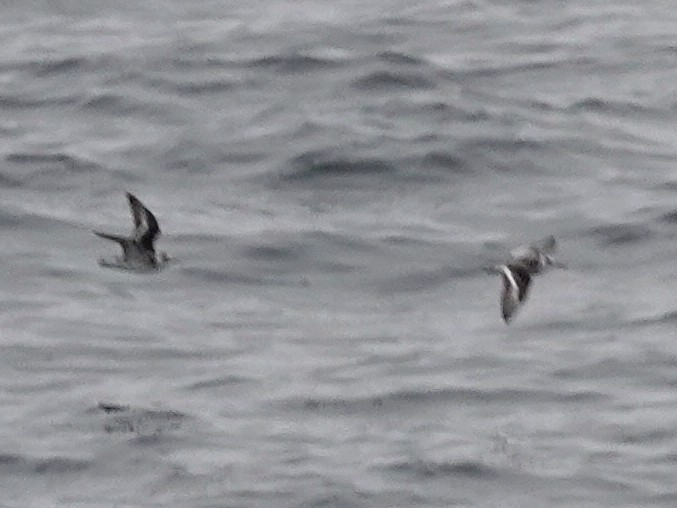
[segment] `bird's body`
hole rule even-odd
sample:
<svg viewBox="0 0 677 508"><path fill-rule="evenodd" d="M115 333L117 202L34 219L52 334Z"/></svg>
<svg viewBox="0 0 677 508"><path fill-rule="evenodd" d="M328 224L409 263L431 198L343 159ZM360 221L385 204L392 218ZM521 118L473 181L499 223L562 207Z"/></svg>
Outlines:
<svg viewBox="0 0 677 508"><path fill-rule="evenodd" d="M132 270L154 270L164 267L168 260L168 256L163 252L158 259L154 246L154 243L161 233L157 220L153 214L131 193L127 192L128 199L134 223L134 230L131 236L127 237L94 231L97 236L116 242L121 246L124 255L113 260L100 259L99 264L104 267Z"/></svg>

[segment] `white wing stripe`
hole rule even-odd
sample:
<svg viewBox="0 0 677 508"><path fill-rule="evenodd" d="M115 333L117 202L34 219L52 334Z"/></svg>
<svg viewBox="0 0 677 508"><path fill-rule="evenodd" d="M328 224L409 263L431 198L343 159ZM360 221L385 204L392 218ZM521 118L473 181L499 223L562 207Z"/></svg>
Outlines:
<svg viewBox="0 0 677 508"><path fill-rule="evenodd" d="M511 270L504 264L501 268L506 277L510 283L512 290L512 294L515 299L518 300L519 290L517 283L513 275Z"/></svg>

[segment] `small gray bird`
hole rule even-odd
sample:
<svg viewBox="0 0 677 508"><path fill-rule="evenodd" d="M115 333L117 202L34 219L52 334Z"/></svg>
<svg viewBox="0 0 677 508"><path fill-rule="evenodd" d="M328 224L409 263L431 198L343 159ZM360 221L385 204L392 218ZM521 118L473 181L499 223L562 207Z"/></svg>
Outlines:
<svg viewBox="0 0 677 508"><path fill-rule="evenodd" d="M167 264L170 258L163 251L158 258L154 247L154 243L161 233L157 220L153 214L131 193L126 192L134 223L134 230L132 236L126 237L94 231L97 236L119 243L123 251L123 256L116 258L112 261L104 259L99 260L99 265L105 267L138 270L153 270L162 268Z"/></svg>
<svg viewBox="0 0 677 508"><path fill-rule="evenodd" d="M550 236L541 243L520 247L511 252L511 258L509 262L495 267L489 270L492 273L499 273L502 277L503 287L501 301L502 315L505 323L509 324L517 311L527 298L532 276L542 273L549 267L566 268L564 264L554 259L553 255L556 248L556 241L554 236Z"/></svg>

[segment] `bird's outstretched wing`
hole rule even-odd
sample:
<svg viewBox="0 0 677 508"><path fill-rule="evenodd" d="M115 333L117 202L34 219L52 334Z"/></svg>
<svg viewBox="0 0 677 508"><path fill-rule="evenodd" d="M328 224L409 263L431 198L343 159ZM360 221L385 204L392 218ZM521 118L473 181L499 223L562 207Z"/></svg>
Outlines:
<svg viewBox="0 0 677 508"><path fill-rule="evenodd" d="M129 238L117 235L114 235L106 233L96 231L92 231L98 236L121 244L124 244L129 241Z"/></svg>
<svg viewBox="0 0 677 508"><path fill-rule="evenodd" d="M144 225L145 207L132 193L126 192L134 224L135 231L137 231Z"/></svg>
<svg viewBox="0 0 677 508"><path fill-rule="evenodd" d="M157 220L151 211L147 208L132 194L127 191L127 195L135 226L134 238L147 250L154 251L153 241L158 237L161 232Z"/></svg>
<svg viewBox="0 0 677 508"><path fill-rule="evenodd" d="M502 308L502 315L505 322L509 322L517 310L527 297L530 284L531 278L527 270L523 267L519 265L505 265L501 267L501 273L504 287L503 288L501 304Z"/></svg>

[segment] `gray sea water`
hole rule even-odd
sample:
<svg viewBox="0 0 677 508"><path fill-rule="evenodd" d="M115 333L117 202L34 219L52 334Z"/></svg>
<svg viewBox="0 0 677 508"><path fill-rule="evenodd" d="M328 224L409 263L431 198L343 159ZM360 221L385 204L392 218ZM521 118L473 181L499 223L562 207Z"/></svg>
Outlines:
<svg viewBox="0 0 677 508"><path fill-rule="evenodd" d="M673 507L677 505L677 263L677 11L673 2L658 0L493 0L263 1L131 0L124 2L3 1L0 27L0 507ZM99 268L97 258L113 254L117 247L90 234L93 228L122 233L132 228L124 191L134 192L157 216L164 234L157 244L178 262L157 274L143 275ZM528 302L509 327L500 320L500 278L483 273L516 246L555 234L567 269L536 278Z"/></svg>

